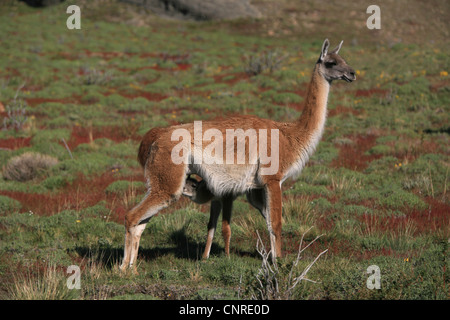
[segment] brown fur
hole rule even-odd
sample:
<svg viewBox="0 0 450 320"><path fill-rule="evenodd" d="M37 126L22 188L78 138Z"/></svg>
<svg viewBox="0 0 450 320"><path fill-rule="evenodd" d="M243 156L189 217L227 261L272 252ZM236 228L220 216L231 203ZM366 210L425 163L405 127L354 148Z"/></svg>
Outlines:
<svg viewBox="0 0 450 320"><path fill-rule="evenodd" d="M166 130L166 128L161 128L155 127L157 128L153 128L146 133L143 137L138 150L138 160L142 167L144 167L147 160L150 154L151 147L160 134Z"/></svg>

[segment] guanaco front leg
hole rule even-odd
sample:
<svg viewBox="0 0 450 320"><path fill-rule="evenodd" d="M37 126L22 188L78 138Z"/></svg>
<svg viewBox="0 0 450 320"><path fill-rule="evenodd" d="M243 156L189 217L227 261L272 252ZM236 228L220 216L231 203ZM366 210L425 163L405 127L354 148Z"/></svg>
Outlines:
<svg viewBox="0 0 450 320"><path fill-rule="evenodd" d="M266 186L266 202L267 204L264 209L265 213L264 215L266 219L267 225L269 231L271 247L272 258L281 257L282 255L281 249L282 213L282 196L280 182L275 180L269 182Z"/></svg>
<svg viewBox="0 0 450 320"><path fill-rule="evenodd" d="M224 196L222 199L222 205L223 209L222 216L222 234L224 239L225 245L225 252L228 257L230 254L230 247L231 231L230 222L231 224L232 207L234 199L234 197L232 196Z"/></svg>

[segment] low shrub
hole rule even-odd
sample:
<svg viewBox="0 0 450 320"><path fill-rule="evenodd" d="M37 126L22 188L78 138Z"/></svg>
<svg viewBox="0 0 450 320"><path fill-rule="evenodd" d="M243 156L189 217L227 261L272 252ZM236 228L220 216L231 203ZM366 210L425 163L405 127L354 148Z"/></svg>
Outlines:
<svg viewBox="0 0 450 320"><path fill-rule="evenodd" d="M18 131L23 129L24 125L28 118L26 114L26 104L22 100L18 100L14 99L10 105L7 105L6 110L7 116L3 120L3 130L13 129L12 128Z"/></svg>
<svg viewBox="0 0 450 320"><path fill-rule="evenodd" d="M11 158L8 162L3 168L3 177L8 180L20 181L21 182L31 180L35 178L42 172L52 167L58 163L58 159L50 156L32 152L27 152L21 155Z"/></svg>
<svg viewBox="0 0 450 320"><path fill-rule="evenodd" d="M60 189L67 185L69 183L73 181L73 177L71 177L67 175L57 175L55 176L51 176L42 182L42 185L49 190L55 190Z"/></svg>
<svg viewBox="0 0 450 320"><path fill-rule="evenodd" d="M262 73L267 70L271 72L280 68L282 61L286 59L288 55L282 55L275 51L268 51L270 52L260 54L255 56L253 55L245 57L244 71L249 75L254 76Z"/></svg>

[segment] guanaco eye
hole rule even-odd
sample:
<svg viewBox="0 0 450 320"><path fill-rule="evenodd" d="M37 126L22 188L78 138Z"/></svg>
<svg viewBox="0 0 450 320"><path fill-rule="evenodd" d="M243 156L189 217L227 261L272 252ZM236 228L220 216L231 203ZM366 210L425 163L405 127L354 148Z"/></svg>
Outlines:
<svg viewBox="0 0 450 320"><path fill-rule="evenodd" d="M325 62L325 66L328 68L330 68L336 65L337 64L336 61L328 61L330 62Z"/></svg>

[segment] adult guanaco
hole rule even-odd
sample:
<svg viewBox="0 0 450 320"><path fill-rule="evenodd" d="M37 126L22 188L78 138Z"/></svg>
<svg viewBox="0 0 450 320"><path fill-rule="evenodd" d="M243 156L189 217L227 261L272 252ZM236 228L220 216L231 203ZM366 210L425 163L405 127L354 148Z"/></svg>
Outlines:
<svg viewBox="0 0 450 320"><path fill-rule="evenodd" d="M252 139L243 135L223 142L223 149L229 150L230 145L233 153L230 159L224 155L222 161L218 161L217 153L211 153L212 138L200 140L195 130L196 122L164 128L154 128L145 134L139 147L138 158L144 169L148 190L142 201L125 215L125 249L121 269L135 268L141 234L149 220L162 209L177 201L182 195L188 174L197 174L204 180L209 191L217 198L247 194L247 198L258 204L259 208L266 220L270 238L272 259L281 256L282 204L281 184L287 179L298 176L315 149L322 135L326 119L328 97L331 83L335 80L344 80L348 82L356 80L355 71L338 55L343 41L333 51L328 51L330 44L327 38L323 43L319 58L316 62L306 96L304 109L299 119L292 122L279 122L248 115L236 116L218 120L209 120L201 123L201 128L209 132L226 136L228 131L255 132L276 132L274 136L270 135L265 137L264 146L257 139L257 152L252 152ZM276 169L262 157L261 149L272 155L276 152L277 160ZM193 139L184 139L177 133L181 131L189 133ZM174 149L184 161L174 161ZM239 138L246 148L239 149ZM243 151L244 162L237 160Z"/></svg>

